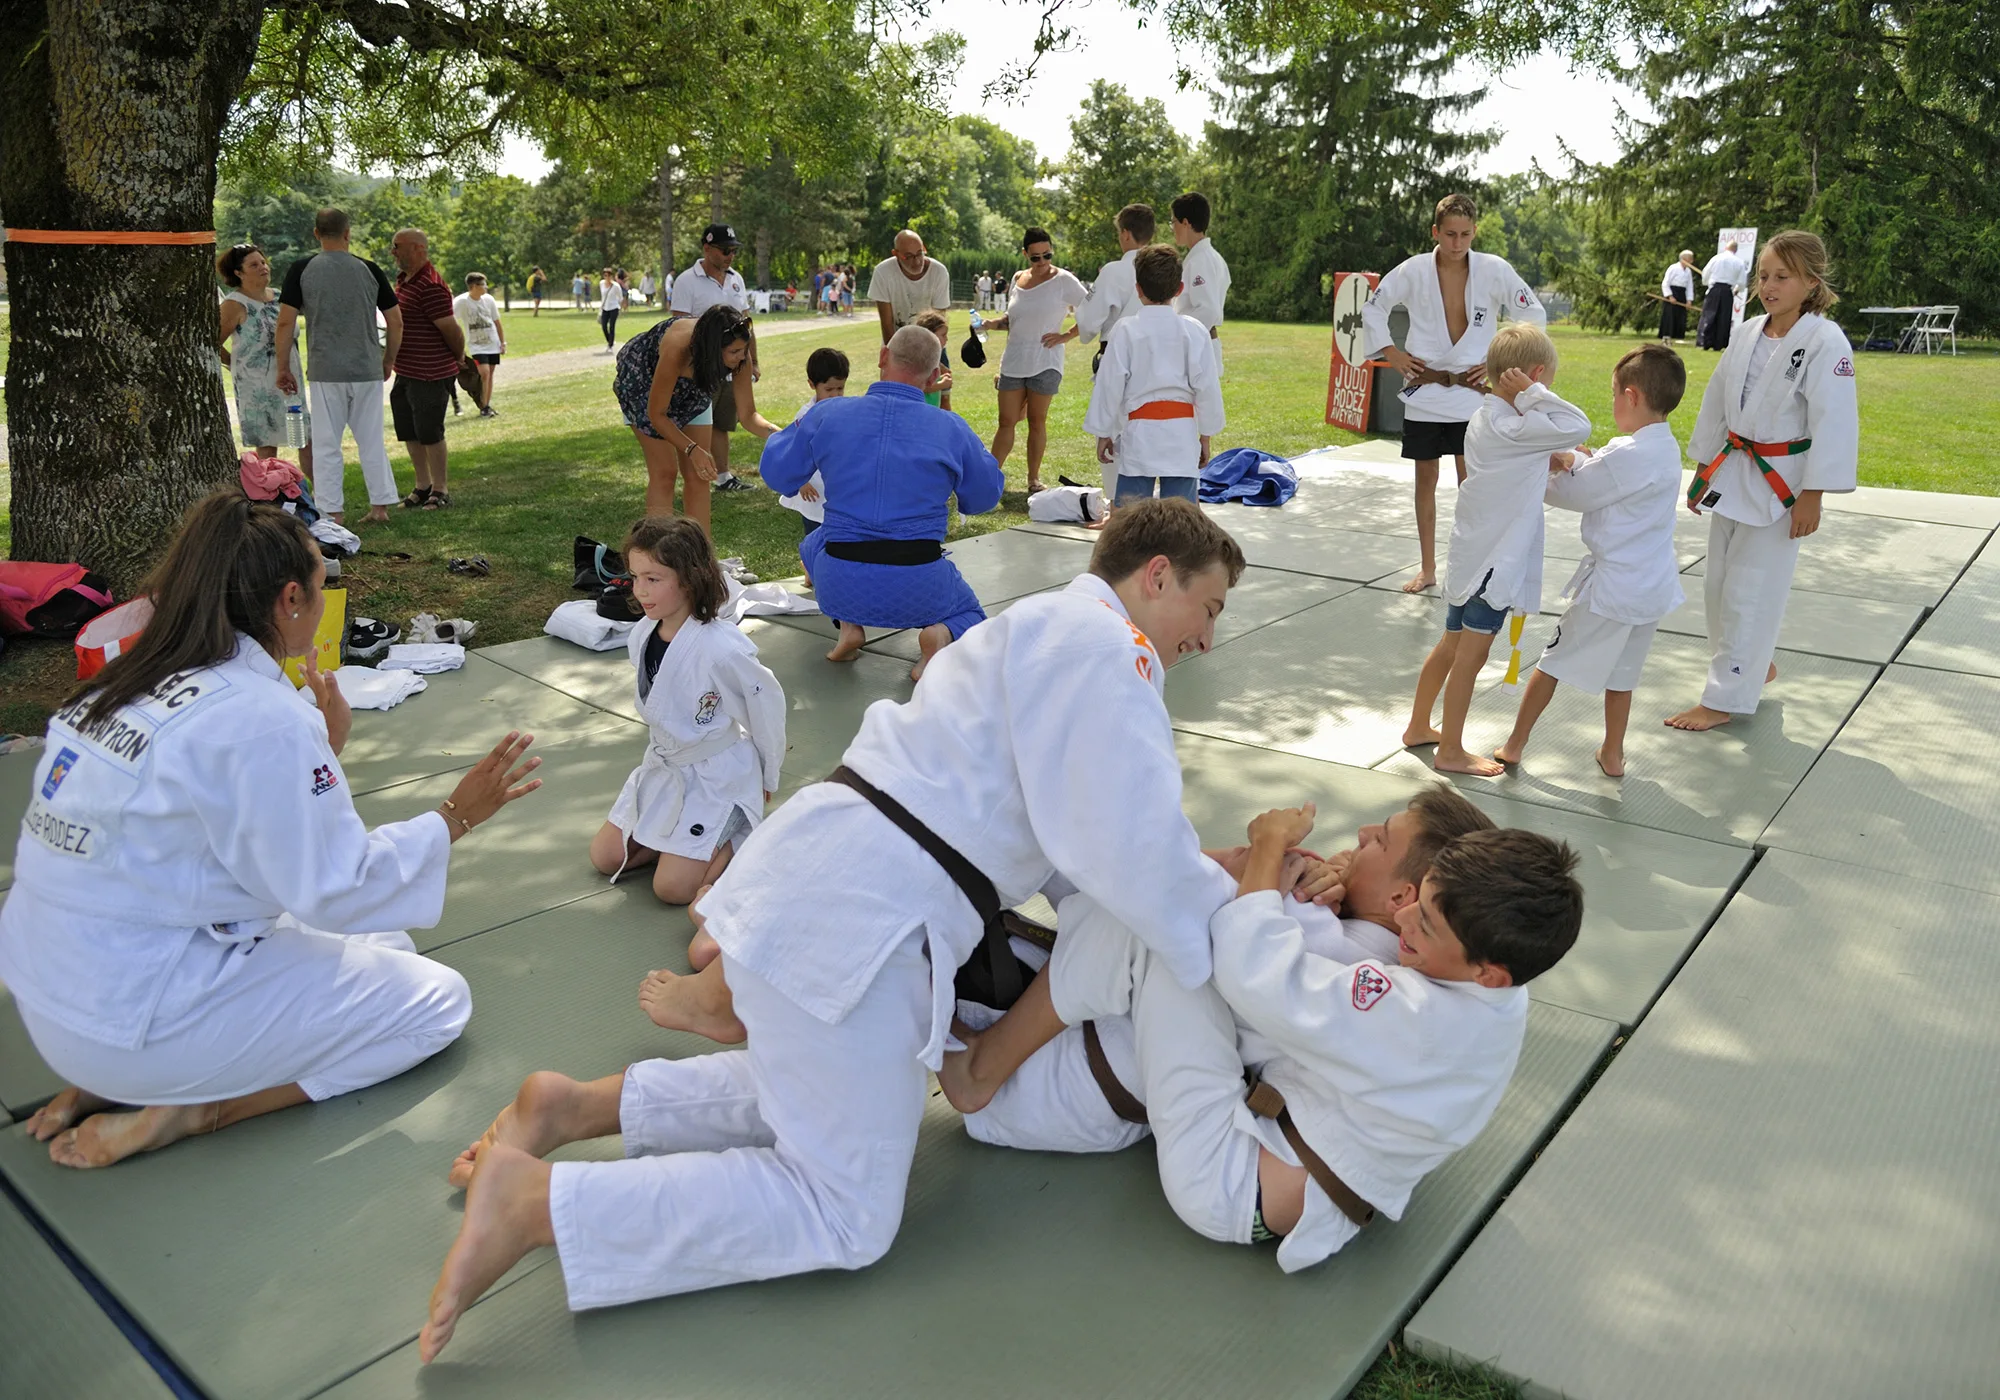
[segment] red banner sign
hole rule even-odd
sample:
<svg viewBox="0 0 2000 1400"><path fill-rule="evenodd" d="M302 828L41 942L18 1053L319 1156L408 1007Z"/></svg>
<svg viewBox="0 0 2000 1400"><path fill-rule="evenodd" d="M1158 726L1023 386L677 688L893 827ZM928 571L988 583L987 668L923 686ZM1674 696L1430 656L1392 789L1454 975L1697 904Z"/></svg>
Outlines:
<svg viewBox="0 0 2000 1400"><path fill-rule="evenodd" d="M1378 280L1377 274L1345 272L1336 274L1333 302L1333 331L1325 422L1356 432L1367 432L1374 370L1365 367L1364 336L1361 313Z"/></svg>

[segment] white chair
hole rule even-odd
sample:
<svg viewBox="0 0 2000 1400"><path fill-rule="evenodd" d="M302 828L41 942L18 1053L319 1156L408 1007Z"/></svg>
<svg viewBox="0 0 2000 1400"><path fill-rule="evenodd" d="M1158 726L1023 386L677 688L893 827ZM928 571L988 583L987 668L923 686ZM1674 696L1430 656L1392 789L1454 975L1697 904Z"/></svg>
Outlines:
<svg viewBox="0 0 2000 1400"><path fill-rule="evenodd" d="M1925 354L1940 353L1937 346L1942 342L1949 345L1949 354L1957 355L1955 326L1960 307L1953 305L1922 308L1909 333L1912 351Z"/></svg>

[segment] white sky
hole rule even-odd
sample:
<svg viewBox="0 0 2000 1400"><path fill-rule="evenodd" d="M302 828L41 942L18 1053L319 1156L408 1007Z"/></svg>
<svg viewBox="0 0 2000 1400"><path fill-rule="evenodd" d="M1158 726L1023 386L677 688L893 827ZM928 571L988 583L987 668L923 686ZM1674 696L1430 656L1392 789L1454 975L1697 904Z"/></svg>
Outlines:
<svg viewBox="0 0 2000 1400"><path fill-rule="evenodd" d="M1071 13L1082 42L1077 51L1045 55L1026 101L1012 106L981 101L980 89L1006 61L1026 58L1032 40L1035 9L1017 0L940 0L933 20L910 37L947 27L966 37L966 55L952 100L952 111L981 114L1031 142L1044 157L1060 160L1069 147L1069 121L1093 78L1109 77L1139 97L1159 97L1176 127L1193 140L1214 111L1199 82L1212 80L1212 67L1199 59L1194 65L1198 84L1183 92L1174 88L1177 54L1164 34L1141 26L1136 15L1114 0L1089 0ZM1566 139L1585 161L1606 161L1617 154L1614 121L1619 102L1636 105L1635 94L1595 72L1571 70L1566 60L1544 56L1494 75L1467 64L1451 83L1458 90L1486 83L1487 99L1465 119L1465 125L1500 131L1503 139L1474 166L1478 174L1489 176L1525 171L1535 161L1552 172L1566 169L1558 138ZM510 138L502 163L502 170L534 181L548 169L534 145Z"/></svg>

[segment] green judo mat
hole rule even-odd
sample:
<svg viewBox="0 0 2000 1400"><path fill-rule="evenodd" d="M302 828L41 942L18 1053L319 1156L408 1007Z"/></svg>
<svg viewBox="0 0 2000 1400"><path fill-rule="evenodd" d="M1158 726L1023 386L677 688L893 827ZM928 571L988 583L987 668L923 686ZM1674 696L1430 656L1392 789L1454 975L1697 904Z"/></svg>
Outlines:
<svg viewBox="0 0 2000 1400"><path fill-rule="evenodd" d="M4 984L0 984L0 1124L24 1118L66 1086L36 1051L15 1007L14 1001ZM0 906L4 906L4 895L0 895Z"/></svg>
<svg viewBox="0 0 2000 1400"><path fill-rule="evenodd" d="M0 1196L0 1395L26 1400L35 1397L74 1397L78 1400L166 1400L173 1394L26 1218L6 1199Z"/></svg>
<svg viewBox="0 0 2000 1400"><path fill-rule="evenodd" d="M1924 616L1924 606L1914 602L1895 602L1793 589L1789 593L1778 642L1780 650L1882 665L1895 658ZM1705 639L1708 635L1703 575L1686 575L1681 579L1686 601L1659 623L1660 632ZM1545 594L1544 613L1560 614L1567 605Z"/></svg>
<svg viewBox="0 0 2000 1400"><path fill-rule="evenodd" d="M2000 677L2000 548L1990 542L1980 557L1969 567L1935 611L1931 613L1897 659L1911 665Z"/></svg>
<svg viewBox="0 0 2000 1400"><path fill-rule="evenodd" d="M1940 600L1985 541L1989 530L1829 510L1823 514L1820 530L1802 542L1792 586L1802 590L1932 606ZM1705 560L1688 571L1698 576L1705 572Z"/></svg>
<svg viewBox="0 0 2000 1400"><path fill-rule="evenodd" d="M2000 1055L2000 967L1992 950L2000 899L1776 851L1763 860L1649 1017L1406 1331L1409 1345L1428 1354L1488 1363L1544 1394L1580 1400L1835 1400L1992 1395L2000 1357L1992 1310L1999 1294L2000 1116L1992 1110L1992 1066Z"/></svg>
<svg viewBox="0 0 2000 1400"><path fill-rule="evenodd" d="M10 887L14 878L15 839L30 802L32 778L42 755L39 749L0 755L0 834L0 880L0 891Z"/></svg>

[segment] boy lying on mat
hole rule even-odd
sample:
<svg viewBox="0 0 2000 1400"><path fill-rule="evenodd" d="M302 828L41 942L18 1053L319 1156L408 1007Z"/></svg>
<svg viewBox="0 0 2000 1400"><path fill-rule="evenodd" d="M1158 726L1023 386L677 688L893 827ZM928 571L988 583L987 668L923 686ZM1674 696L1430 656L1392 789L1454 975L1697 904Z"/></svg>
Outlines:
<svg viewBox="0 0 2000 1400"><path fill-rule="evenodd" d="M987 1031L958 1027L971 1049L949 1059L939 1079L975 1137L1004 1145L1070 1151L1111 1151L1154 1133L1163 1187L1177 1215L1209 1239L1246 1244L1281 1238L1278 1262L1289 1273L1340 1250L1378 1212L1399 1219L1418 1180L1476 1137L1496 1108L1519 1056L1529 1003L1523 984L1555 964L1575 941L1583 909L1570 848L1527 830L1499 830L1456 794L1430 792L1328 863L1305 860L1294 848L1312 831L1313 807L1269 811L1251 823L1249 847L1221 854L1238 879L1238 895L1211 920L1215 981L1190 991L1175 984L1126 928L1080 895L1062 901L1054 956L1018 1004ZM1330 905L1362 899L1347 920L1286 895L1302 884ZM1387 892L1392 936L1370 905ZM1385 876L1380 868L1392 842L1402 848ZM992 1015L968 1006L966 1021Z"/></svg>

